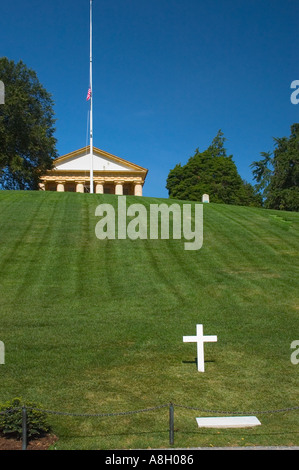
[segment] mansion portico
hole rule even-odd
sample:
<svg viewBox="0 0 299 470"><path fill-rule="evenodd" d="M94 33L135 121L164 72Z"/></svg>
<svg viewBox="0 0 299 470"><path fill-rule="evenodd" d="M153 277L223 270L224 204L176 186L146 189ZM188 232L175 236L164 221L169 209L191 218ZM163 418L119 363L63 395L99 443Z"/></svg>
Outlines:
<svg viewBox="0 0 299 470"><path fill-rule="evenodd" d="M131 195L142 196L142 190L148 170L142 167L99 149L94 147L93 150L93 173L94 193L104 194ZM85 147L60 157L54 160L54 168L41 177L40 190L53 191L57 191L90 192L90 172L91 160L89 147Z"/></svg>

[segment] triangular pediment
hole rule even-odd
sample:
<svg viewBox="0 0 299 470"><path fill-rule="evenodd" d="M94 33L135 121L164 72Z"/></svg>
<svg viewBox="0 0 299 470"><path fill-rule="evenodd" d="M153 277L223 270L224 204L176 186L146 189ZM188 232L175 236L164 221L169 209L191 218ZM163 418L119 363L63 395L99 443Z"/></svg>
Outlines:
<svg viewBox="0 0 299 470"><path fill-rule="evenodd" d="M147 169L116 156L95 147L93 149L93 171L126 172L138 172L147 173ZM54 170L61 171L89 171L90 167L90 147L86 147L59 157L54 160Z"/></svg>

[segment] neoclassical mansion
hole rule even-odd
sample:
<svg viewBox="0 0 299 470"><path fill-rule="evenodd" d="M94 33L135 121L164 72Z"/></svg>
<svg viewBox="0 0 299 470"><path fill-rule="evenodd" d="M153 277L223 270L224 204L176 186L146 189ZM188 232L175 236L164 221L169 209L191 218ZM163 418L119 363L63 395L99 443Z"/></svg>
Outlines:
<svg viewBox="0 0 299 470"><path fill-rule="evenodd" d="M94 192L101 194L133 195L142 196L142 190L148 170L140 166L116 156L94 147L93 150L93 172ZM80 149L54 159L54 168L41 177L40 190L53 191L59 191L86 192L90 192L90 169L91 163L89 146Z"/></svg>

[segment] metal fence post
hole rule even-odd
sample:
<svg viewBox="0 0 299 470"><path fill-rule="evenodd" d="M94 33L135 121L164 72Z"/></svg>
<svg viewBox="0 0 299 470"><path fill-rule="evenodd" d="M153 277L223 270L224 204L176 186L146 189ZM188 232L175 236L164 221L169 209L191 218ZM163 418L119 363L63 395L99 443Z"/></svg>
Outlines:
<svg viewBox="0 0 299 470"><path fill-rule="evenodd" d="M174 445L174 406L171 402L169 405L169 443L170 445Z"/></svg>
<svg viewBox="0 0 299 470"><path fill-rule="evenodd" d="M23 406L22 409L22 450L27 450L27 411L25 406Z"/></svg>

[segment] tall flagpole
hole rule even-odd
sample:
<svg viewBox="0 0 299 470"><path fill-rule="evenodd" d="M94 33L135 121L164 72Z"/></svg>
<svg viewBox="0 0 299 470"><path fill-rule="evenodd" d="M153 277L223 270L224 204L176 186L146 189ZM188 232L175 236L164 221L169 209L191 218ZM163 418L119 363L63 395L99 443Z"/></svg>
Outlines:
<svg viewBox="0 0 299 470"><path fill-rule="evenodd" d="M91 91L90 100L90 193L94 193L93 184L93 97L92 76L92 0L90 0L90 93Z"/></svg>

